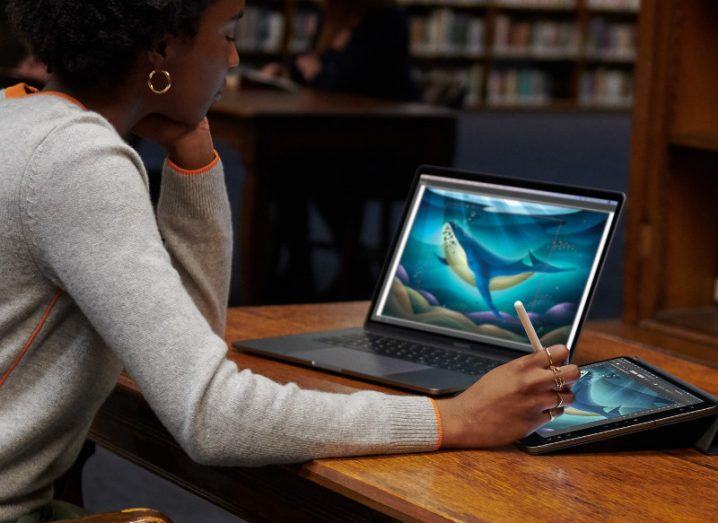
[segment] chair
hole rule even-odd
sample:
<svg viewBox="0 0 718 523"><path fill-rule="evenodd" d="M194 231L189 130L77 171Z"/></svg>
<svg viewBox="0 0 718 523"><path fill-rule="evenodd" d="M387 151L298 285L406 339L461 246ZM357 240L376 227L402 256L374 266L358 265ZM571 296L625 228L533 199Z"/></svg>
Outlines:
<svg viewBox="0 0 718 523"><path fill-rule="evenodd" d="M82 487L82 471L86 462L95 452L95 444L87 439L73 466L60 478L55 483L55 498L63 502L70 503L79 507L83 506ZM78 518L62 520L67 522L90 523L172 523L170 518L155 510L146 508L128 508L118 512L104 513L89 515Z"/></svg>

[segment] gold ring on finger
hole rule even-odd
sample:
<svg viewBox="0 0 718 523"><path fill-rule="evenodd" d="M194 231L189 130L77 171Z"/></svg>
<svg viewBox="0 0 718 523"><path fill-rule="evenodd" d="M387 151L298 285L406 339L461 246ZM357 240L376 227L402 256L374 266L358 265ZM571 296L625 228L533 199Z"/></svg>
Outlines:
<svg viewBox="0 0 718 523"><path fill-rule="evenodd" d="M561 393L557 391L556 393L559 401L558 402L555 407L557 409L562 408L564 405L564 398Z"/></svg>
<svg viewBox="0 0 718 523"><path fill-rule="evenodd" d="M554 366L550 367L554 374L555 389L558 393L558 391L562 391L564 386L565 386L565 382L563 378L560 373L558 368Z"/></svg>
<svg viewBox="0 0 718 523"><path fill-rule="evenodd" d="M549 368L554 366L554 362L553 361L550 353L549 348L546 348L544 349L548 359L549 364Z"/></svg>

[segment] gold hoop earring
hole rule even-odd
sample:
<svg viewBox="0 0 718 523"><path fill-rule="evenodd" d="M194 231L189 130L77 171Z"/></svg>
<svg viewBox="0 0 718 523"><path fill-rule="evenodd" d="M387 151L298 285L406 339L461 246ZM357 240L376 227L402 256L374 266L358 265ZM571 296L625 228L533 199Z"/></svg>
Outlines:
<svg viewBox="0 0 718 523"><path fill-rule="evenodd" d="M153 70L149 75L148 82L148 86L151 91L156 94L160 95L165 94L171 89L172 85L172 79L170 74L167 70L157 71ZM153 85L152 81L157 73L164 75L167 85L162 89L158 89Z"/></svg>

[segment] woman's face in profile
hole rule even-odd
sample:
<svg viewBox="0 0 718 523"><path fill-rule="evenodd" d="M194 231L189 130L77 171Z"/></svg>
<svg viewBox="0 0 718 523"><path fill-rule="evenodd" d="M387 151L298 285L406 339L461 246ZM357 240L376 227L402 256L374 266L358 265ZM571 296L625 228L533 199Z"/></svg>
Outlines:
<svg viewBox="0 0 718 523"><path fill-rule="evenodd" d="M244 0L217 0L204 11L199 23L197 35L193 38L178 39L169 44L167 50L167 57L164 67L172 76L172 88L168 94L157 100L160 106L157 111L174 120L190 125L200 122L206 115L211 105L219 97L225 86L226 76L229 70L239 65L239 57L234 39L239 21L244 8Z"/></svg>

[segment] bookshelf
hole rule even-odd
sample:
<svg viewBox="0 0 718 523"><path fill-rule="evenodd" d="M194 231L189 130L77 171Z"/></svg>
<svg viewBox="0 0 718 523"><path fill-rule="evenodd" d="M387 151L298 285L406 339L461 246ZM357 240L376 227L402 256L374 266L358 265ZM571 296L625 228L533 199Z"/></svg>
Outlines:
<svg viewBox="0 0 718 523"><path fill-rule="evenodd" d="M718 164L718 55L712 51L718 43L718 3L713 0L685 0L670 2L659 0L644 0L641 10L640 26L651 29L641 33L636 88L643 95L637 99L633 114L634 128L630 181L627 245L624 280L624 321L643 330L662 333L676 339L687 355L700 352L713 354L712 361L718 362L718 307L716 303L718 288L718 179L715 175Z"/></svg>
<svg viewBox="0 0 718 523"><path fill-rule="evenodd" d="M637 13L640 0L399 0L410 16L411 45L416 77L423 89L426 101L471 109L579 109L628 110L632 103ZM317 26L319 8L313 0L256 0L248 4L238 40L243 62L251 66L260 66L271 60L284 59L307 50Z"/></svg>

